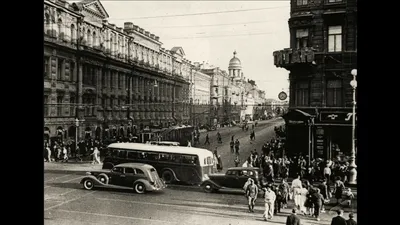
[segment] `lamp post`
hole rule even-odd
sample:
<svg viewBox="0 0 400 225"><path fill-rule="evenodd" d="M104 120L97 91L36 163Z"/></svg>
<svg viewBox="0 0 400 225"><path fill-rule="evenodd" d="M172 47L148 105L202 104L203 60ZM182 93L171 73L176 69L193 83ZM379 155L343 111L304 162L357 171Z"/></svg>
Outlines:
<svg viewBox="0 0 400 225"><path fill-rule="evenodd" d="M78 149L78 140L79 126L79 122L80 122L78 118L76 118L75 121L76 130L75 139L75 152L76 154L76 149Z"/></svg>
<svg viewBox="0 0 400 225"><path fill-rule="evenodd" d="M352 144L351 155L349 161L349 176L348 183L351 184L356 184L357 171L356 170L357 167L355 163L355 147L356 149L355 142L355 138L356 140L355 133L355 128L356 115L355 111L356 105L356 94L357 82L356 78L357 74L357 69L353 69L351 72L353 79L350 83L353 89L353 99L352 118Z"/></svg>

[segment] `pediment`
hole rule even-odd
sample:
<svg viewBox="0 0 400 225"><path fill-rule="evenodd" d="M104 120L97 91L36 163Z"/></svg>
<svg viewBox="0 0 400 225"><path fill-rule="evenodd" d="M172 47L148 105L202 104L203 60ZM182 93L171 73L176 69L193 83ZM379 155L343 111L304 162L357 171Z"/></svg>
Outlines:
<svg viewBox="0 0 400 225"><path fill-rule="evenodd" d="M80 2L82 11L85 12L93 14L102 19L107 19L109 16L107 12L99 0L85 0Z"/></svg>
<svg viewBox="0 0 400 225"><path fill-rule="evenodd" d="M173 47L171 50L172 53L177 54L181 56L185 56L185 54L182 47Z"/></svg>

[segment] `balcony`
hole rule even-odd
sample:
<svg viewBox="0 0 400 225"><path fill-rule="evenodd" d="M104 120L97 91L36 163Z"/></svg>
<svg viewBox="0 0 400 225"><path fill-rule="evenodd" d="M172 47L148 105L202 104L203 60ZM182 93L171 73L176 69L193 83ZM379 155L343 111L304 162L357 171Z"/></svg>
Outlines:
<svg viewBox="0 0 400 225"><path fill-rule="evenodd" d="M274 65L277 67L288 69L288 70L295 66L300 65L307 65L311 66L314 62L315 55L314 54L314 49L306 47L307 48L298 49L294 49L288 48L286 49L273 52L274 60Z"/></svg>

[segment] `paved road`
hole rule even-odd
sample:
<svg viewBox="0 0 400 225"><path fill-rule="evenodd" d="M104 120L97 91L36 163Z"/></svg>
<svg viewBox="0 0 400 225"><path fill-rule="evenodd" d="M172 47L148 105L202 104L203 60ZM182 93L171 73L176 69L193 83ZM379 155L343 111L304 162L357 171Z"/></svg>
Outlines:
<svg viewBox="0 0 400 225"><path fill-rule="evenodd" d="M85 224L124 224L151 225L172 224L209 225L213 224L224 225L234 225L244 224L248 225L265 224L283 224L290 209L285 209L280 215L275 216L273 220L267 223L262 220L263 207L261 199L256 202L255 213L247 214L246 200L241 192L237 190L226 190L219 193L204 193L200 188L172 185L160 193L150 193L143 195L135 194L131 190L119 189L95 189L91 191L84 190L79 183L82 176L73 172L66 173L51 171L45 171L44 198L44 224L49 225L58 224L78 225ZM320 221L302 216L303 225L312 224L329 224L332 216L325 213Z"/></svg>
<svg viewBox="0 0 400 225"><path fill-rule="evenodd" d="M79 183L85 171L100 169L102 165L93 165L86 163L71 163L45 163L44 184L44 224L48 225L109 224L159 225L164 224L217 225L239 225L244 224L248 225L265 224L285 224L286 217L289 213L289 209L284 210L270 222L261 221L264 208L261 199L257 201L254 214L247 213L246 200L240 190L225 190L218 193L204 193L200 187L171 185L161 193L149 193L141 196L125 189L97 189L90 191L84 190ZM230 153L229 142L232 132L235 132L235 137L240 139L242 147L242 162L248 155L250 150L256 148L259 152L264 141L270 139L273 135L273 127L277 123L269 121L261 124L256 129L256 135L257 141L249 143L249 132L243 132L240 128L220 129L223 139L223 144L217 144L214 138L211 148L218 145L218 151L225 159L225 167L233 166L233 158ZM332 216L326 213L322 215L321 221L301 216L303 225L316 224L330 224ZM216 135L210 132L210 137Z"/></svg>
<svg viewBox="0 0 400 225"><path fill-rule="evenodd" d="M269 120L259 121L257 127L255 127L255 137L256 137L254 141L250 141L250 136L251 128L247 131L243 131L239 126L232 127L225 127L215 131L208 131L210 132L201 133L200 140L200 145L196 146L197 147L205 148L214 151L216 146L218 151L222 158L224 171L230 167L234 167L234 160L235 156L230 151L230 146L231 136L234 135L234 140L239 139L240 145L240 156L241 164L243 164L249 155L252 150L256 149L259 154L261 154L261 149L264 143L271 140L273 138L275 138L274 126L279 126L284 124L283 118L274 118L276 119ZM206 133L209 135L211 144L209 145L204 145ZM222 138L222 144L217 143L217 134L218 130L220 133Z"/></svg>

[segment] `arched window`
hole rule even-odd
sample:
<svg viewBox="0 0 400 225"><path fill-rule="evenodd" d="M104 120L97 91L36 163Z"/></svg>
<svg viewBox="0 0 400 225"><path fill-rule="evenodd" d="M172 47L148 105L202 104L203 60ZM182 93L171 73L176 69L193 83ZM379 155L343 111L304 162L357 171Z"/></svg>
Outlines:
<svg viewBox="0 0 400 225"><path fill-rule="evenodd" d="M62 27L63 29L62 24L62 20L60 19L59 18L57 23L58 31L58 38L59 40L63 40L64 36L64 33Z"/></svg>
<svg viewBox="0 0 400 225"><path fill-rule="evenodd" d="M91 38L90 37L91 33L89 29L87 31L87 45L90 46L91 46Z"/></svg>
<svg viewBox="0 0 400 225"><path fill-rule="evenodd" d="M110 52L112 55L113 51L113 39L111 36L110 41Z"/></svg>
<svg viewBox="0 0 400 225"><path fill-rule="evenodd" d="M85 28L82 28L80 35L81 40L84 44L86 40L85 35Z"/></svg>
<svg viewBox="0 0 400 225"><path fill-rule="evenodd" d="M92 43L93 47L97 45L96 38L96 34L97 33L93 32L93 38L92 36L93 40Z"/></svg>
<svg viewBox="0 0 400 225"><path fill-rule="evenodd" d="M71 42L74 42L76 38L75 35L75 28L74 24L71 24L70 28Z"/></svg>
<svg viewBox="0 0 400 225"><path fill-rule="evenodd" d="M46 34L50 34L51 25L50 22L50 17L48 13L45 13L45 19L44 24L45 22L44 31Z"/></svg>

